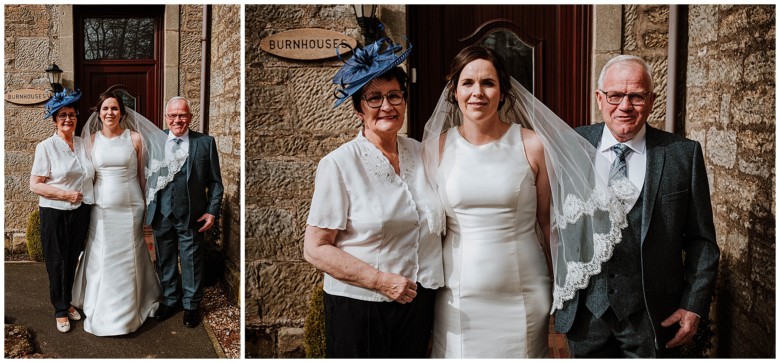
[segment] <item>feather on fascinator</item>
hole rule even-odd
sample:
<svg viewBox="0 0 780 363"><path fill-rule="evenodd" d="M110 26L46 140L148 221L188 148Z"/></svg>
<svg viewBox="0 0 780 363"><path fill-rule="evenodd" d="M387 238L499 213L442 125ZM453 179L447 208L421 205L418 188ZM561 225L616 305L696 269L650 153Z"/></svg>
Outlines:
<svg viewBox="0 0 780 363"><path fill-rule="evenodd" d="M45 105L44 108L45 114L44 119L48 118L55 114L59 109L63 107L74 103L78 101L82 95L81 91L77 89L72 89L64 88L63 90L54 94Z"/></svg>
<svg viewBox="0 0 780 363"><path fill-rule="evenodd" d="M333 92L337 100L333 107L336 108L348 98L372 80L402 63L408 56L412 48L410 43L405 52L398 54L402 49L402 46L393 42L388 38L382 38L362 48L357 48L353 49L353 56L346 61L333 78L332 82L339 87ZM337 47L337 56L343 61L340 54ZM388 44L383 51L382 44Z"/></svg>

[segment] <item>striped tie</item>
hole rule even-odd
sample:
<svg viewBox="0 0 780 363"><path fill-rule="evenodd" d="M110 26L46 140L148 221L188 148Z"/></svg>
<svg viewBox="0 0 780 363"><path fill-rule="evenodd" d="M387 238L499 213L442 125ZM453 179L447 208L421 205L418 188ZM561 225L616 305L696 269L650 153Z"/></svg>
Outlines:
<svg viewBox="0 0 780 363"><path fill-rule="evenodd" d="M609 177L609 184L612 184L612 181L627 177L627 169L626 158L628 154L632 151L627 145L621 144L617 144L609 148L616 153L616 157L611 166Z"/></svg>

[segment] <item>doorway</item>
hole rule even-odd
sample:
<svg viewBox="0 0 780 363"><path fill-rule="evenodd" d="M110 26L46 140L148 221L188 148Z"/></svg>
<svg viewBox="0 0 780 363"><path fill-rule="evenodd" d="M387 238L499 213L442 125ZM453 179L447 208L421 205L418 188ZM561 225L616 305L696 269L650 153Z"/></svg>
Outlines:
<svg viewBox="0 0 780 363"><path fill-rule="evenodd" d="M495 49L506 58L512 75L548 107L572 127L588 124L589 109L592 5L407 5L409 39L414 48L408 59L413 81L409 89L414 101L409 103L408 131L410 136L418 140L422 138L424 126L431 114L445 85L445 77L451 61L460 50L468 45L479 44Z"/></svg>
<svg viewBox="0 0 780 363"><path fill-rule="evenodd" d="M78 133L91 113L90 109L101 93L110 90L122 97L126 107L131 108L162 128L162 57L163 37L162 24L165 5L129 6L77 6L73 6L74 25L74 37L75 83L84 93L79 108L81 123L77 129Z"/></svg>

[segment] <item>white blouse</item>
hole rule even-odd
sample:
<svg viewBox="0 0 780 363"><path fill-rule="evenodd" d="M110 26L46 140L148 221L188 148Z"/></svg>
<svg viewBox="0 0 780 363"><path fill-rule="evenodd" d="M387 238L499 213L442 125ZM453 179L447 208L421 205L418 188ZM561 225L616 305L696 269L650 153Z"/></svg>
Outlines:
<svg viewBox="0 0 780 363"><path fill-rule="evenodd" d="M45 184L64 190L79 191L84 195L82 201L78 203L72 203L68 201L49 199L42 196L39 197L39 206L62 210L74 210L82 204L94 204L93 183L94 167L86 152L86 144L82 138L77 136L72 137L74 150L70 150L68 143L56 134L44 140L37 145L31 175L45 177Z"/></svg>
<svg viewBox="0 0 780 363"><path fill-rule="evenodd" d="M442 258L441 235L445 227L443 210L427 180L422 163L421 143L401 136L397 139L401 173L397 175L387 158L359 132L355 139L346 143L323 158L317 169L314 192L307 224L316 227L339 230L334 245L381 271L398 274L420 283L424 288L437 289L444 284ZM326 274L324 280L324 291L330 294L368 301L393 301L380 292L344 283Z"/></svg>

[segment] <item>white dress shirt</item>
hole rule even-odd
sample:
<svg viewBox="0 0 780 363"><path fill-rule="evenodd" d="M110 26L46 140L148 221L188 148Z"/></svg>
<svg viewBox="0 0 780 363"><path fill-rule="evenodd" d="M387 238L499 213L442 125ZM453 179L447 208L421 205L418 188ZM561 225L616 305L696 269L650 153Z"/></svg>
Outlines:
<svg viewBox="0 0 780 363"><path fill-rule="evenodd" d="M333 151L321 160L317 169L314 192L307 224L315 227L338 230L335 246L381 271L398 274L420 283L424 288L435 289L444 285L440 234L444 231L444 212L426 178L422 162L421 143L400 136L397 143L401 170L400 176L396 174L386 157L360 133L356 138ZM328 294L368 301L393 301L380 292L348 284L334 278L325 273L324 289Z"/></svg>
<svg viewBox="0 0 780 363"><path fill-rule="evenodd" d="M176 137L170 130L168 133L168 138L166 142L166 155L170 155L173 147L175 143L174 139L179 138L183 141L179 143L180 147L187 152L189 149L189 129L186 129L184 135Z"/></svg>
<svg viewBox="0 0 780 363"><path fill-rule="evenodd" d="M73 151L69 146L57 133L44 140L37 145L31 175L45 177L45 184L67 191L80 191L84 197L80 203L73 203L66 201L49 199L39 195L39 206L61 210L75 210L82 204L94 204L93 180L95 170L86 150L86 144L82 138L77 136L73 136Z"/></svg>
<svg viewBox="0 0 780 363"><path fill-rule="evenodd" d="M629 147L632 151L626 157L628 179L634 184L641 194L646 174L646 162L647 158L646 147L646 125L643 125L637 135L633 138L623 143ZM603 129L602 137L598 147L597 152L604 156L603 158L596 158L595 167L598 173L605 181L608 180L611 165L616 157L616 153L609 148L619 143L612 134L606 124ZM628 212L636 201L636 199L626 206Z"/></svg>

